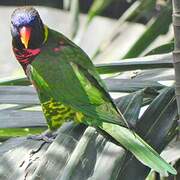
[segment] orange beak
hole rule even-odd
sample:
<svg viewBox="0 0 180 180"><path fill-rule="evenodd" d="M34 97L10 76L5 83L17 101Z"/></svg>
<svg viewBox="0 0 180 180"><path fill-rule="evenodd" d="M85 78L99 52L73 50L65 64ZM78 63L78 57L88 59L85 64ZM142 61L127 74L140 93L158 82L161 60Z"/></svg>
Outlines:
<svg viewBox="0 0 180 180"><path fill-rule="evenodd" d="M27 50L28 46L31 35L32 28L30 27L23 26L20 30L20 35L21 41L24 45Z"/></svg>

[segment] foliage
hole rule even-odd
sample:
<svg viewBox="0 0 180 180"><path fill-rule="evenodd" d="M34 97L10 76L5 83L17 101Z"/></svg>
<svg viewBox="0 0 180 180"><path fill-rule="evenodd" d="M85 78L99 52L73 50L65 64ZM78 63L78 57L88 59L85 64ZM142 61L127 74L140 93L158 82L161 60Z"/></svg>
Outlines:
<svg viewBox="0 0 180 180"><path fill-rule="evenodd" d="M171 2L162 0L163 4L156 4L160 1L152 0L136 0L124 13L117 21L116 25L112 29L112 33L102 41L94 53L93 60L95 60L99 57L104 58L102 55L114 42L121 34L119 31L124 23L136 23L143 22L146 26L144 31L134 44L131 44L131 48L126 52L124 56L119 56L115 63L98 64L96 67L100 74L107 76L104 79L110 93L120 93L122 96L124 92L129 94L115 99L117 105L127 119L139 134L143 138L155 148L158 152L162 152L164 148L168 146L173 140L173 146L163 152L165 158L175 165L177 169L179 168L178 155L180 151L173 147L179 147L179 142L174 141L177 134L177 110L173 85L169 88L166 81L162 81L164 76L163 72L167 70L173 70L172 57L171 53L173 49L172 37L165 42L161 43L157 38L167 33L172 22L171 18L172 10ZM33 89L29 87L30 83L25 77L15 79L11 79L0 82L0 102L4 108L0 110L0 137L2 141L11 137L24 136L30 133L35 134L43 131L46 127L40 108L38 99ZM127 180L136 179L145 179L149 173L149 169L137 161L129 152L121 151L119 158L114 161L113 167L115 170L110 178ZM79 28L79 20L80 10L78 1L74 1L66 0L65 9L70 10L72 18L71 34L72 39L77 39ZM96 17L114 1L112 0L95 0L88 12L87 19L84 30L84 33ZM80 170L80 166L77 165L75 159L77 152L86 152L87 154L81 154L80 158L85 158L89 155L98 156L93 150L88 155L87 148L83 146L84 140L80 139L74 152L71 148L72 158L68 162L70 166L63 166L67 171L64 177L67 177L67 172L72 173L75 167ZM96 139L94 130L90 129L86 129L86 135L88 135L89 141ZM147 179L156 180L158 176L152 171ZM96 178L104 167L102 164L99 168L96 167ZM136 73L129 78L124 78L125 73L132 73L132 71ZM158 46L150 48L154 41L157 41ZM174 159L170 159L168 155L175 153ZM150 71L153 75L148 80L144 77L149 76ZM114 144L108 146L113 150L115 150ZM100 149L99 140L95 148ZM148 55L145 57L137 57L141 55ZM78 136L82 135L83 132L79 132ZM100 155L105 156L101 150ZM106 149L105 144L101 148ZM69 148L67 145L67 150L69 153ZM43 165L39 167L43 170Z"/></svg>

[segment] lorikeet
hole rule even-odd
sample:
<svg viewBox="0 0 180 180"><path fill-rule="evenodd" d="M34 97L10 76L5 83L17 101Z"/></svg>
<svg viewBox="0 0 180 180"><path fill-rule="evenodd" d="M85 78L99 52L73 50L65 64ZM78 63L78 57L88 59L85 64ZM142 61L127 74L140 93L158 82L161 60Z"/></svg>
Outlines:
<svg viewBox="0 0 180 180"><path fill-rule="evenodd" d="M61 126L65 122L73 119L75 121L79 123L84 123L91 126L98 127L106 132L114 138L119 143L134 154L138 160L153 169L161 173L165 174L169 173L176 174L176 170L167 163L145 142L136 134L129 129L125 119L119 110L116 106L108 93L106 88L95 68L93 64L85 52L62 34L51 29L44 25L37 11L31 7L23 7L15 10L12 15L11 20L11 29L13 50L17 59L22 66L27 76L36 89L41 103L43 112L46 118L48 126L50 130L55 130Z"/></svg>

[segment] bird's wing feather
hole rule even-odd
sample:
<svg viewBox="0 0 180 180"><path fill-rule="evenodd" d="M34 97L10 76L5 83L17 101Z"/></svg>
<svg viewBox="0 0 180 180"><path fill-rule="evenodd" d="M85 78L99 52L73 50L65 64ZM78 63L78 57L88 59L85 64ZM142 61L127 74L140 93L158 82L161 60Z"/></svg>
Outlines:
<svg viewBox="0 0 180 180"><path fill-rule="evenodd" d="M41 91L45 91L51 95L54 99L63 103L69 105L77 111L81 112L87 116L90 117L98 122L104 121L106 122L115 123L123 126L127 126L126 125L112 105L111 102L105 95L98 87L100 85L95 86L94 83L99 83L95 81L91 82L89 78L93 78L93 76L87 72L86 76L83 69L82 71L79 66L72 62L70 56L68 59L66 49L66 48L59 53L54 54L54 53L44 51L44 53L41 53L32 64L33 69L31 73L32 73L32 77L35 82L40 90ZM67 50L69 53L69 48ZM87 74L89 77L87 79Z"/></svg>
<svg viewBox="0 0 180 180"><path fill-rule="evenodd" d="M56 34L56 35L61 37L69 46L69 49L72 53L73 51L73 56L72 60L75 64L79 66L81 70L85 69L84 70L86 76L92 83L95 82L94 84L108 100L114 108L118 113L120 117L120 120L121 118L123 122L124 121L125 126L130 128L127 122L122 114L115 104L108 92L106 87L104 83L100 77L95 67L90 59L84 51L78 46L64 36L63 34L55 32L56 31L51 30L52 33Z"/></svg>
<svg viewBox="0 0 180 180"><path fill-rule="evenodd" d="M83 73L90 82L102 93L104 97L108 99L108 101L111 105L116 110L120 117L120 118L124 123L126 127L130 128L129 124L127 122L121 112L117 107L111 97L104 83L100 77L95 67L88 56L77 46L73 44L74 48L71 47L71 48L74 52L75 56L73 59L73 62L78 66L79 70L79 71L83 72Z"/></svg>
<svg viewBox="0 0 180 180"><path fill-rule="evenodd" d="M90 82L86 76L88 75L83 75L83 71L78 71L78 66L66 63L65 63L63 59L59 59L61 60L60 66L56 65L55 67L51 64L55 63L49 63L48 68L49 73L43 71L46 69L46 58L41 63L39 58L37 62L32 64L32 78L36 80L40 91L44 91L55 99L65 103L67 103L77 110L82 112L89 117L87 119L93 118L97 120L97 122L91 124L98 126L112 136L116 140L135 155L142 163L152 168L158 172L165 174L169 172L176 175L176 170L166 162L145 142L137 135L135 137L131 130L121 126L117 126L118 123L116 121L109 123L110 122L117 118L114 114L102 108L99 104L105 101L99 91L93 89L97 87L89 87L88 86ZM87 92L87 89L84 88L85 85L91 90ZM96 99L88 97L92 94ZM53 79L57 74L59 77ZM98 123L98 119L101 120L100 123ZM90 124L89 120L87 124ZM105 120L107 122L101 122ZM46 57L49 61L48 57Z"/></svg>

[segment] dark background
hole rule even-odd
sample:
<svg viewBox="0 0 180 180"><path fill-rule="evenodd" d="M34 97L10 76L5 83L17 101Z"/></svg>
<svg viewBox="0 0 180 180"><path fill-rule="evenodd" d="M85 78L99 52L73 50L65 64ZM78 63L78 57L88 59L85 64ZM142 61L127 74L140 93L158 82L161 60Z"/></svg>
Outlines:
<svg viewBox="0 0 180 180"><path fill-rule="evenodd" d="M62 9L63 7L63 0L15 0L17 1L11 0L1 0L0 3L0 5L11 6L16 5L14 6L31 5L35 5L46 6L51 7L58 8ZM101 15L113 18L119 18L124 11L136 0L132 0L127 2L127 0L114 0L114 1L106 10L105 9ZM80 11L83 13L87 13L93 1L94 0L80 0Z"/></svg>

